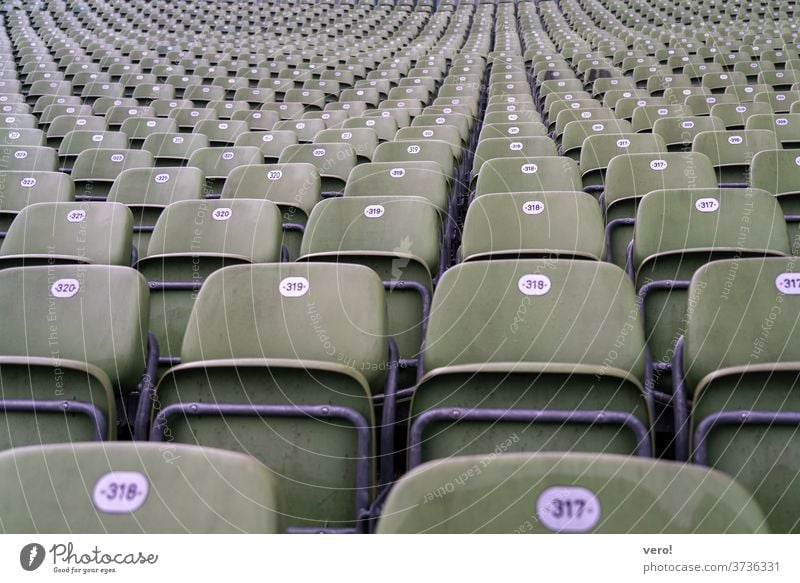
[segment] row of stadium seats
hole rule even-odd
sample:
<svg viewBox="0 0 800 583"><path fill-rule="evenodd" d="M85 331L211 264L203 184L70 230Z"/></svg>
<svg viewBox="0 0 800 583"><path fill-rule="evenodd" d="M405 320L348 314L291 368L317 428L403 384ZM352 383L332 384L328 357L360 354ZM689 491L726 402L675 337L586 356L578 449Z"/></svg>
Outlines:
<svg viewBox="0 0 800 583"><path fill-rule="evenodd" d="M31 485L49 464L59 464L77 501L69 513L42 520L18 500L29 489L46 499L59 493L39 484L0 496L12 531L88 529L120 531L533 532L793 532L799 528L792 447L800 410L794 402L797 254L800 244L794 200L799 191L800 45L796 24L758 5L631 0L608 6L594 0L550 2L181 3L176 23L172 2L50 0L42 3L12 2L2 12L0 70L0 313L7 330L0 342L3 424L0 465L31 463ZM105 470L139 472L122 511L76 483L81 471L108 493ZM142 490L178 482L166 500L141 503ZM218 513L196 512L196 499L207 496ZM245 492L250 504L228 504L231 489ZM680 511L687 504L713 508L702 517ZM217 468L203 491L184 492ZM38 445L97 440L108 445ZM187 465L161 463L174 453ZM582 509L565 518L565 503Z"/></svg>

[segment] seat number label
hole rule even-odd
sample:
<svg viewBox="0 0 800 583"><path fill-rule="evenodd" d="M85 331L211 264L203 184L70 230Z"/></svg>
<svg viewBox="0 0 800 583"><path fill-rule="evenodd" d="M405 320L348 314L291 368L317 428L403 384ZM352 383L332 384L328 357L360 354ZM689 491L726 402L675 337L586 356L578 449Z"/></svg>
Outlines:
<svg viewBox="0 0 800 583"><path fill-rule="evenodd" d="M303 277L287 277L282 280L279 285L279 290L282 296L287 297L300 297L306 294L310 287L308 280Z"/></svg>
<svg viewBox="0 0 800 583"><path fill-rule="evenodd" d="M521 277L518 282L518 287L521 292L526 295L540 296L548 293L551 287L551 282L548 276L537 274L526 274Z"/></svg>
<svg viewBox="0 0 800 583"><path fill-rule="evenodd" d="M101 477L96 483L93 490L93 499L94 505L99 511L112 514L126 514L135 512L143 505L147 498L149 491L149 483L145 475L139 472L127 471L112 471Z"/></svg>
<svg viewBox="0 0 800 583"><path fill-rule="evenodd" d="M585 488L576 486L557 486L548 488L539 495L536 506L536 514L540 522L548 529L555 532L580 533L587 532L594 528L599 522L601 515L601 507L598 499L591 491Z"/></svg>

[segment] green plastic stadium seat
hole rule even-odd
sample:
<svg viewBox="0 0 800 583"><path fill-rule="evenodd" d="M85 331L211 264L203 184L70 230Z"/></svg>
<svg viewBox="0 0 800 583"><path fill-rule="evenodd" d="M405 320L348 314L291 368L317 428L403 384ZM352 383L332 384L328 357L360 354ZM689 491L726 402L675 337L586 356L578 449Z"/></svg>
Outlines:
<svg viewBox="0 0 800 583"><path fill-rule="evenodd" d="M60 533L64 534L131 533L163 534L170 533L253 533L270 534L282 531L280 494L274 474L261 464L244 454L179 444L133 443L75 444L22 447L0 453L0 473L19 477L11 481L0 496L0 513L3 517L3 532L17 534Z"/></svg>

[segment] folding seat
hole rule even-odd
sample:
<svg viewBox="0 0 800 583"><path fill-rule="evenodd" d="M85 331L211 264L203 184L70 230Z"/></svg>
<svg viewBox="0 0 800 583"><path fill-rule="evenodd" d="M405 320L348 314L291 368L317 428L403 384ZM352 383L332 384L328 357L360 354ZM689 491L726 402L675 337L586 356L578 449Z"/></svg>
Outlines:
<svg viewBox="0 0 800 583"><path fill-rule="evenodd" d="M132 117L123 121L121 126L120 131L128 135L130 143L133 147L141 147L148 136L155 133L177 133L178 129L177 124L174 119L154 117Z"/></svg>
<svg viewBox="0 0 800 583"><path fill-rule="evenodd" d="M274 203L262 200L238 199L219 200L184 200L172 203L164 209L158 218L146 250L141 251L136 267L148 279L150 290L150 317L149 330L156 336L160 349L159 363L163 366L177 364L186 327L195 297L204 280L214 271L226 266L247 263L265 263L279 261L281 256L281 234L280 211Z"/></svg>
<svg viewBox="0 0 800 583"><path fill-rule="evenodd" d="M153 156L155 166L176 166L186 165L191 156L196 150L209 147L208 137L202 134L168 133L157 132L147 136L142 146L142 150L149 151Z"/></svg>
<svg viewBox="0 0 800 583"><path fill-rule="evenodd" d="M0 145L7 146L12 146L16 145L25 146L45 146L45 134L42 130L25 128L23 129L0 127Z"/></svg>
<svg viewBox="0 0 800 583"><path fill-rule="evenodd" d="M319 170L321 182L321 192L323 197L336 196L343 192L349 173L357 165L357 155L354 145L346 143L315 143L313 144L298 144L285 147L279 159L279 163L290 163L303 162L312 164Z"/></svg>
<svg viewBox="0 0 800 583"><path fill-rule="evenodd" d="M691 95L685 98L684 104L692 110L695 116L706 116L710 115L710 110L714 105L722 103L738 104L742 103L736 95L725 93L727 94L707 95Z"/></svg>
<svg viewBox="0 0 800 583"><path fill-rule="evenodd" d="M664 117L671 117L686 118L692 116L692 110L688 107L684 105L667 105L663 106L655 105L647 105L634 108L632 119L632 124L634 132L640 133L644 132L651 133L655 121Z"/></svg>
<svg viewBox="0 0 800 583"><path fill-rule="evenodd" d="M491 453L497 445L517 436L507 451L582 451L650 455L651 397L644 389L644 340L633 286L619 267L598 261L576 261L550 258L474 261L458 264L444 273L434 294L425 342L424 359L425 375L415 390L411 404L409 438L409 465L454 455ZM566 293L575 289L591 290L587 293ZM607 356L613 343L615 359Z"/></svg>
<svg viewBox="0 0 800 583"><path fill-rule="evenodd" d="M351 171L343 196L413 196L426 198L435 206L441 215L445 216L448 210L449 191L448 178L442 173L440 164L430 161L406 161L401 163L395 162L375 162L357 166Z"/></svg>
<svg viewBox="0 0 800 583"><path fill-rule="evenodd" d="M357 159L359 163L370 162L378 145L378 141L376 131L370 128L351 129L327 129L319 131L313 138L313 143L331 143L340 142L350 144L355 148Z"/></svg>
<svg viewBox="0 0 800 583"><path fill-rule="evenodd" d="M689 286L688 298L689 311L684 335L679 342L674 360L676 400L679 404L676 416L679 459L689 459L699 465L712 467L733 476L753 493L755 500L763 510L770 531L782 533L798 533L797 492L793 486L800 472L795 456L798 413L796 324L798 319L796 259L792 258L736 259L708 263L696 272Z"/></svg>
<svg viewBox="0 0 800 583"><path fill-rule="evenodd" d="M68 133L74 130L81 130L103 132L108 129L106 119L100 116L91 116L61 115L52 120L47 129L47 146L57 148Z"/></svg>
<svg viewBox="0 0 800 583"><path fill-rule="evenodd" d="M0 171L14 170L25 171L55 171L58 167L57 153L55 149L41 146L0 146Z"/></svg>
<svg viewBox="0 0 800 583"><path fill-rule="evenodd" d="M0 511L4 517L4 527L7 532L32 534L42 531L67 534L104 532L124 534L137 533L257 533L268 534L282 532L280 494L275 475L262 464L243 454L180 444L137 443L77 443L20 448L0 453L0 472L15 476L0 498ZM111 494L118 491L123 493L117 498ZM58 475L57 483L50 480Z"/></svg>
<svg viewBox="0 0 800 583"><path fill-rule="evenodd" d="M260 111L235 111L231 119L238 121L245 121L251 131L268 131L273 129L274 124L279 121L279 116L276 112Z"/></svg>
<svg viewBox="0 0 800 583"><path fill-rule="evenodd" d="M74 191L72 182L68 175L49 171L21 170L11 171L3 170L0 175L0 237L4 236L15 215L29 205L44 202L65 202L74 200Z"/></svg>
<svg viewBox="0 0 800 583"><path fill-rule="evenodd" d="M583 189L578 166L571 158L550 156L529 159L509 158L496 158L486 161L482 167L474 191L474 196L481 196L486 194L512 192L577 191Z"/></svg>
<svg viewBox="0 0 800 583"><path fill-rule="evenodd" d="M431 126L450 125L456 127L459 131L462 141L466 143L472 128L472 118L466 115L457 113L445 114L427 114L425 112L415 117L412 122L412 126Z"/></svg>
<svg viewBox="0 0 800 583"><path fill-rule="evenodd" d="M706 72L702 77L701 85L711 90L712 93L723 93L729 87L736 85L747 85L747 78L743 73L735 72Z"/></svg>
<svg viewBox="0 0 800 583"><path fill-rule="evenodd" d="M206 196L214 197L219 196L226 179L232 170L238 166L242 166L250 164L262 164L264 159L259 149L251 146L218 147L200 148L193 151L189 158L187 165L196 167L203 171L206 179Z"/></svg>
<svg viewBox="0 0 800 583"><path fill-rule="evenodd" d="M800 91L796 90L792 91L773 92L773 91L756 93L754 100L757 103L762 103L768 105L770 113L789 113L794 103L800 100Z"/></svg>
<svg viewBox="0 0 800 583"><path fill-rule="evenodd" d="M326 129L341 129L343 122L350 118L350 112L343 110L324 110L322 111L313 111L304 113L302 119L313 120L323 120Z"/></svg>
<svg viewBox="0 0 800 583"><path fill-rule="evenodd" d="M150 107L140 106L134 107L120 106L116 106L110 108L104 115L108 129L115 131L119 130L124 121L130 118L134 118L155 117L155 110Z"/></svg>
<svg viewBox="0 0 800 583"><path fill-rule="evenodd" d="M127 135L121 132L80 130L72 130L64 137L58 149L59 170L69 172L71 171L78 156L84 151L98 148L124 150L128 149L128 140Z"/></svg>
<svg viewBox="0 0 800 583"><path fill-rule="evenodd" d="M191 101L179 99L158 99L150 102L150 106L154 109L157 117L169 117L170 112L175 109L184 108L191 108L193 105Z"/></svg>
<svg viewBox="0 0 800 583"><path fill-rule="evenodd" d="M299 103L267 103L261 106L260 110L265 111L276 112L281 120L300 119L305 112L303 104Z"/></svg>
<svg viewBox="0 0 800 583"><path fill-rule="evenodd" d="M745 130L739 131L711 131L701 132L693 138L692 151L705 153L711 160L716 170L720 187L746 187L749 183L749 165L754 155L763 150L780 149L775 133L767 130Z"/></svg>
<svg viewBox="0 0 800 583"><path fill-rule="evenodd" d="M772 79L776 79L770 74L774 74L776 70L774 63L767 61L752 61L748 62L736 63L733 70L744 73L747 77L748 83L765 83L767 78ZM769 77L761 77L765 74L771 75Z"/></svg>
<svg viewBox="0 0 800 583"><path fill-rule="evenodd" d="M400 372L400 386L410 386L420 377L419 356L435 277L439 275L441 219L438 210L427 198L406 195L390 197L380 193L374 196L351 196L321 201L311 212L302 241L299 261L356 263L369 267L377 273L387 291L387 332L397 343L402 369L413 368L416 375Z"/></svg>
<svg viewBox="0 0 800 583"><path fill-rule="evenodd" d="M326 96L325 92L321 90L305 89L289 89L284 93L283 102L287 104L301 104L304 112L311 111L318 111L324 109L326 102Z"/></svg>
<svg viewBox="0 0 800 583"><path fill-rule="evenodd" d="M227 120L222 121L216 120L205 120L198 123L194 128L193 133L204 134L208 137L210 146L220 146L233 145L237 138L249 130L246 122Z"/></svg>
<svg viewBox="0 0 800 583"><path fill-rule="evenodd" d="M240 135L235 142L235 146L251 146L260 148L264 161L268 163L276 163L284 149L288 146L297 144L298 140L296 132L288 130L274 130L272 131L260 131L246 132Z"/></svg>
<svg viewBox="0 0 800 583"><path fill-rule="evenodd" d="M234 101L228 100L226 101L213 101L207 104L207 108L215 111L219 119L224 120L228 120L232 119L234 114L238 112L251 112L250 105L245 101Z"/></svg>
<svg viewBox="0 0 800 583"><path fill-rule="evenodd" d="M554 453L504 453L491 458L491 463L485 463L486 456L458 456L426 463L400 478L389 494L377 526L378 534L421 533L514 533L547 534L554 533L680 533L767 533L763 513L749 492L725 473L691 465L608 454ZM694 513L686 510L705 505L708 499L713 499L706 512ZM676 489L686 494L683 498L671 496ZM461 476L474 474L467 485Z"/></svg>
<svg viewBox="0 0 800 583"><path fill-rule="evenodd" d="M579 164L583 183L583 191L599 194L604 188L606 169L611 159L618 155L625 154L667 152L667 146L658 134L634 133L632 134L596 134L586 138L581 149L580 160Z"/></svg>
<svg viewBox="0 0 800 583"><path fill-rule="evenodd" d="M646 89L652 96L664 95L669 90L690 89L694 87L691 79L688 75L678 74L669 74L664 76L658 75L650 77L646 83Z"/></svg>
<svg viewBox="0 0 800 583"><path fill-rule="evenodd" d="M252 198L269 200L277 204L283 214L282 227L284 231L283 242L292 260L298 256L301 238L307 222L307 218L314 206L321 198L319 172L313 165L302 163L292 164L257 164L238 167L232 170L223 188L221 197L225 199L234 198Z"/></svg>
<svg viewBox="0 0 800 583"><path fill-rule="evenodd" d="M484 123L479 134L479 142L484 139L488 138L503 137L523 137L546 136L547 130L543 123L537 122L522 122L520 123L508 122L502 123L492 123L488 124Z"/></svg>
<svg viewBox="0 0 800 583"><path fill-rule="evenodd" d="M772 92L772 88L769 86L755 84L757 85L734 85L727 88L725 94L728 95L732 95L737 100L743 103L746 102L750 102L754 101L755 97L758 93L768 92Z"/></svg>
<svg viewBox="0 0 800 583"><path fill-rule="evenodd" d="M130 266L132 257L131 250L132 214L124 205L113 203L46 202L29 205L17 214L9 228L0 250L0 269L19 266L67 264L96 264Z"/></svg>
<svg viewBox="0 0 800 583"><path fill-rule="evenodd" d="M224 100L226 92L224 88L218 86L194 84L185 87L182 96L183 99L187 99L200 106L203 106L209 102L213 101Z"/></svg>
<svg viewBox="0 0 800 583"><path fill-rule="evenodd" d="M0 449L46 443L112 440L118 435L118 424L134 418L140 384L149 385L148 374L154 374L155 351L147 349L148 288L143 277L130 267L99 265L47 265L0 270L0 309L4 330L0 344L3 363L1 372L4 390L0 404L3 409Z"/></svg>
<svg viewBox="0 0 800 583"><path fill-rule="evenodd" d="M124 88L120 83L93 82L85 85L80 95L84 102L91 105L101 98L108 98L115 99L124 97Z"/></svg>
<svg viewBox="0 0 800 583"><path fill-rule="evenodd" d="M159 167L157 168L130 168L120 173L114 181L108 194L107 201L125 204L133 214L133 244L139 254L145 253L154 227L163 209L174 202L182 200L198 200L203 197L205 184L203 173L198 168L188 167Z"/></svg>
<svg viewBox="0 0 800 583"><path fill-rule="evenodd" d="M771 71L765 70L758 73L757 84L768 85L772 87L777 91L782 91L791 90L793 84L800 82L800 72L793 70L773 70ZM761 64L766 64L762 59Z"/></svg>
<svg viewBox="0 0 800 583"><path fill-rule="evenodd" d="M619 120L611 109L600 106L599 107L588 109L570 109L561 111L555 121L555 125L551 128L555 136L557 144L561 144L563 134L567 125L571 122L576 121L591 121L602 122L608 120Z"/></svg>
<svg viewBox="0 0 800 583"><path fill-rule="evenodd" d="M601 205L606 221L606 235L608 246L608 260L622 267L626 264L628 245L632 239L637 207L643 196L654 190L690 188L717 188L716 174L709 158L703 154L692 152L652 154L631 154L617 156L610 161L606 173L605 190L601 199Z"/></svg>
<svg viewBox="0 0 800 583"><path fill-rule="evenodd" d="M186 74L184 75L176 74L178 75L171 75L167 76L164 82L174 88L176 97L183 99L190 99L184 97L185 90L189 87L200 85L203 79L199 76Z"/></svg>
<svg viewBox="0 0 800 583"><path fill-rule="evenodd" d="M157 83L157 78L154 74L136 73L133 72L124 74L120 77L119 82L124 88L124 97L133 97L134 89L140 86L150 85L151 86ZM168 95L163 97L169 98ZM158 97L162 97L160 94Z"/></svg>
<svg viewBox="0 0 800 583"><path fill-rule="evenodd" d="M611 120L602 120L574 121L570 122L565 126L561 141L561 154L579 161L581 149L586 138L592 135L607 133L605 134L632 133L633 129L629 121L620 119L615 119Z"/></svg>
<svg viewBox="0 0 800 583"><path fill-rule="evenodd" d="M153 157L151 153L145 150L105 148L92 148L80 152L75 161L71 173L71 178L75 187L76 200L105 200L113 182L122 171L132 168L153 167Z"/></svg>
<svg viewBox="0 0 800 583"><path fill-rule="evenodd" d="M487 160L504 157L514 157L524 160L541 157L558 155L555 143L548 137L537 136L529 137L490 138L480 141L476 147L471 174L472 183L476 180L483 165Z"/></svg>
<svg viewBox="0 0 800 583"><path fill-rule="evenodd" d="M131 97L144 104L149 105L154 101L162 99L170 100L175 98L175 88L171 85L164 83L146 83L144 84L137 84L132 90Z"/></svg>
<svg viewBox="0 0 800 583"><path fill-rule="evenodd" d="M69 81L45 80L40 80L32 83L25 96L23 101L33 105L40 97L45 95L56 96L70 96L73 92L73 84Z"/></svg>
<svg viewBox="0 0 800 583"><path fill-rule="evenodd" d="M389 109L378 109L366 110L361 116L369 119L370 117L392 119L395 121L397 128L409 127L411 124L412 117L410 112L406 109L399 108Z"/></svg>
<svg viewBox="0 0 800 583"><path fill-rule="evenodd" d="M767 103L759 102L739 103L741 104L725 103L720 103L711 107L711 115L717 117L723 121L726 130L741 130L745 129L747 121L752 115L767 114L771 114L772 110Z"/></svg>
<svg viewBox="0 0 800 583"><path fill-rule="evenodd" d="M800 129L800 114L795 113L779 114L768 113L766 114L756 114L749 116L744 129L751 130L755 129L768 130L775 132L778 141L784 149L800 147L800 135L797 134Z"/></svg>
<svg viewBox="0 0 800 583"><path fill-rule="evenodd" d="M276 131L290 131L294 132L299 143L312 143L317 133L326 129L324 120L316 119L309 120L304 118L299 120L285 120L277 122L273 128Z"/></svg>
<svg viewBox="0 0 800 583"><path fill-rule="evenodd" d="M394 162L398 163L420 161L430 161L438 163L441 168L441 174L452 184L455 168L455 161L450 144L439 140L425 139L415 142L386 142L378 146L373 157L373 162Z"/></svg>
<svg viewBox="0 0 800 583"><path fill-rule="evenodd" d="M464 144L462 140L461 135L456 127L451 125L423 126L412 125L408 127L398 130L394 137L394 141L408 141L417 142L428 139L443 141L448 143L451 147L452 153L455 159L460 162L462 157Z"/></svg>
<svg viewBox="0 0 800 583"><path fill-rule="evenodd" d="M635 282L642 302L649 358L655 379L661 386L665 377L659 374L670 370L670 362L687 313L686 290L693 273L704 263L727 258L782 256L791 253L784 217L776 198L765 191L754 189L690 189L682 190L657 190L644 196L638 206L633 242L630 248L628 270Z"/></svg>
<svg viewBox="0 0 800 583"><path fill-rule="evenodd" d="M653 134L661 136L670 152L687 151L691 150L694 137L702 131L721 131L725 129L723 121L719 118L714 116L693 116L684 118L664 118L656 120L653 126Z"/></svg>
<svg viewBox="0 0 800 583"><path fill-rule="evenodd" d="M582 192L549 192L493 194L476 198L468 208L464 225L461 253L464 261L497 259L550 257L554 258L600 260L605 256L605 243L603 219L596 201L592 196Z"/></svg>
<svg viewBox="0 0 800 583"><path fill-rule="evenodd" d="M388 359L384 291L379 278L367 267L343 264L285 263L230 267L211 273L197 296L181 351L181 365L164 373L155 398L162 408L155 412L151 439L162 440L168 434L172 443L191 443L248 453L275 471L284 494L285 513L290 531L361 530L360 518L373 497L374 417L371 395L395 394L391 382L397 363Z"/></svg>
<svg viewBox="0 0 800 583"><path fill-rule="evenodd" d="M169 112L168 117L174 119L178 126L180 132L189 133L193 132L196 125L202 121L209 120L214 120L218 119L218 115L214 109L206 108L176 108Z"/></svg>

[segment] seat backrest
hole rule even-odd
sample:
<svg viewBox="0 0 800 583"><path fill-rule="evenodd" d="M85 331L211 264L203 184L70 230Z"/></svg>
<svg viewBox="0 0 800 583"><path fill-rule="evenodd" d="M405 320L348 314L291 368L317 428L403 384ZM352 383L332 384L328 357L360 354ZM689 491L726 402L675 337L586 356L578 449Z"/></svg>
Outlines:
<svg viewBox="0 0 800 583"><path fill-rule="evenodd" d="M188 165L200 168L207 178L226 178L234 168L244 165L262 163L263 159L261 152L258 148L249 146L240 146L236 147L215 147L201 148L192 152L189 158Z"/></svg>
<svg viewBox="0 0 800 583"><path fill-rule="evenodd" d="M441 367L481 363L520 363L524 362L578 364L601 367L622 328L630 329L630 333L615 351L617 355L612 367L641 379L644 371L644 337L639 320L633 285L620 268L604 262L530 259L470 262L457 265L445 272L434 293L424 355L425 368L428 372ZM513 321L524 298L528 298L525 316L517 326L514 341L508 342L509 322ZM576 289L591 290L588 295L568 292Z"/></svg>
<svg viewBox="0 0 800 583"><path fill-rule="evenodd" d="M164 444L137 442L133 443L77 443L19 448L0 453L0 473L14 476L0 496L0 507L5 529L11 532L32 534L44 530L55 533L163 533L182 532L201 533L222 532L281 533L281 506L276 477L261 463L244 454L216 449L172 443L166 450ZM58 475L57 484L50 479Z"/></svg>
<svg viewBox="0 0 800 583"><path fill-rule="evenodd" d="M289 206L300 209L308 215L321 198L320 192L321 188L319 173L315 165L304 163L288 163L286 164L256 164L237 167L231 171L223 187L221 197L225 199L232 198L249 198L269 200L281 206Z"/></svg>
<svg viewBox="0 0 800 583"><path fill-rule="evenodd" d="M277 261L280 257L281 219L280 212L275 204L269 201L250 199L220 199L216 200L184 200L173 203L166 207L159 217L150 240L147 252L140 257L140 263L172 255L195 257L202 255L223 255L254 263Z"/></svg>
<svg viewBox="0 0 800 583"><path fill-rule="evenodd" d="M37 267L11 268L0 271L0 311L4 332L0 337L0 354L9 357L53 357L52 337L54 324L58 329L58 355L60 359L87 363L98 367L114 384L130 389L136 386L144 371L147 340L148 292L146 281L139 273L128 267L97 265L49 265Z"/></svg>
<svg viewBox="0 0 800 583"><path fill-rule="evenodd" d="M751 494L726 474L698 466L609 454L555 453L505 453L492 458L491 464L482 464L482 456L462 456L433 461L414 469L399 480L388 497L378 524L377 533L529 533L533 534L562 533L759 533L768 531L763 514ZM687 507L708 509L703 512L685 512ZM475 474L466 485L461 476Z"/></svg>
<svg viewBox="0 0 800 583"><path fill-rule="evenodd" d="M767 192L757 189L705 189L659 190L647 194L639 203L634 233L633 256L634 267L639 268L646 262L662 258L669 253L683 254L698 251L706 253L711 250L733 253L745 253L790 254L790 246L784 217L776 198Z"/></svg>
<svg viewBox="0 0 800 583"><path fill-rule="evenodd" d="M121 203L134 207L152 207L161 208L180 200L198 199L203 196L204 178L201 169L190 167L174 167L146 168L129 168L118 175L113 184L108 196L108 201Z"/></svg>
<svg viewBox="0 0 800 583"><path fill-rule="evenodd" d="M414 196L391 197L381 195L364 197L344 197L325 200L316 205L311 213L302 241L301 255L314 257L321 255L340 257L340 261L347 261L348 257L360 257L393 255L414 259L425 266L431 275L436 275L439 265L439 231L440 219L437 208L426 199Z"/></svg>
<svg viewBox="0 0 800 583"><path fill-rule="evenodd" d="M476 198L468 208L463 231L462 254L464 261L487 259L523 257L555 257L600 260L604 257L605 240L603 219L596 201L592 196L581 192L549 192L534 193L516 193L487 195Z"/></svg>
<svg viewBox="0 0 800 583"><path fill-rule="evenodd" d="M572 158L551 156L530 159L510 158L495 158L485 162L478 177L475 191L475 195L504 192L578 191L582 189L582 184L577 164Z"/></svg>
<svg viewBox="0 0 800 583"><path fill-rule="evenodd" d="M181 353L181 362L186 363L209 360L244 359L284 359L323 363L343 363L359 372L375 391L382 387L387 351L385 303L383 286L377 275L369 268L348 264L285 263L227 267L215 272L208 277L197 297L186 332ZM319 330L324 330L330 342L320 341ZM347 359L341 362L336 355L347 355Z"/></svg>
<svg viewBox="0 0 800 583"><path fill-rule="evenodd" d="M24 208L14 219L0 249L0 265L4 266L23 263L27 265L81 262L99 264L129 266L131 262L131 243L133 220L131 213L124 205L112 202L92 203L56 202L34 204Z"/></svg>

